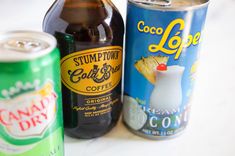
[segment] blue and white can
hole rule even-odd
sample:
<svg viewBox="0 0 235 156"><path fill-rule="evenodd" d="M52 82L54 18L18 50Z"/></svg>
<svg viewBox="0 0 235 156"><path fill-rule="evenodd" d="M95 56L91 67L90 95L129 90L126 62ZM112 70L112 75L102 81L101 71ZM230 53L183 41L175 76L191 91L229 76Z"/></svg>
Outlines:
<svg viewBox="0 0 235 156"><path fill-rule="evenodd" d="M124 104L124 115L123 120L127 127L135 133L142 136L153 139L163 139L171 137L181 133L187 127L190 109L190 103L194 86L195 76L199 58L199 50L201 43L203 33L202 31L204 26L209 0L136 0L129 0L128 4L127 23L126 46Z"/></svg>

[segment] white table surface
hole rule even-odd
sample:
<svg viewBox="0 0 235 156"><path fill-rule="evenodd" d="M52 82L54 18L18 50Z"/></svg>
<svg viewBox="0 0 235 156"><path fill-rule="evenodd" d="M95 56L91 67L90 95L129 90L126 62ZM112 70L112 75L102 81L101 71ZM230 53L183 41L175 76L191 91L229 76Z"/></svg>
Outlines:
<svg viewBox="0 0 235 156"><path fill-rule="evenodd" d="M65 156L129 156L150 156L154 155L159 156L235 156L235 79L235 0L212 0L210 6L204 37L203 46L201 56L201 63L198 72L198 78L194 98L190 124L184 134L177 138L171 140L161 141L153 141L144 139L134 135L127 130L121 122L109 133L103 137L91 140L79 140L65 137ZM53 0L0 0L0 31L20 29L41 30L41 23L44 15ZM126 4L126 0L113 0L125 18Z"/></svg>

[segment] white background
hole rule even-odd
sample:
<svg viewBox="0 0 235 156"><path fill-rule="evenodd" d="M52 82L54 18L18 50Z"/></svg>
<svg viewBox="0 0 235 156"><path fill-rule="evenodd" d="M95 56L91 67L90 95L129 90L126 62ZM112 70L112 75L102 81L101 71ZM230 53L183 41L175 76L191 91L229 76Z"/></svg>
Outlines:
<svg viewBox="0 0 235 156"><path fill-rule="evenodd" d="M200 67L198 73L198 78L197 85L194 96L192 112L190 125L185 133L181 136L172 140L160 141L152 141L141 138L132 134L125 128L121 122L108 134L103 137L91 140L79 140L66 137L65 140L66 156L145 156L151 156L155 155L164 156L235 156L235 0L212 0L211 2L207 20L201 57ZM41 30L41 24L43 17L53 0L0 0L0 31L21 29L36 30ZM126 0L113 0L125 19L126 5Z"/></svg>

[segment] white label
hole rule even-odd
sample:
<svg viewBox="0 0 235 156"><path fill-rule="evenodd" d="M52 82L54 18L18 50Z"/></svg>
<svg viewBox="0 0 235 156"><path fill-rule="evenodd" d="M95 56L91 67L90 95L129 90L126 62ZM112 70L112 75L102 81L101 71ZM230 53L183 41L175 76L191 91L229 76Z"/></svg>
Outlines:
<svg viewBox="0 0 235 156"><path fill-rule="evenodd" d="M8 143L2 139L0 137L0 151L2 152L14 154L19 154L23 152L28 151L36 146L36 144L29 145L25 146L16 146Z"/></svg>
<svg viewBox="0 0 235 156"><path fill-rule="evenodd" d="M56 103L57 96L54 90L53 84L49 81L40 88L34 91L27 92L19 95L14 98L7 99L3 100L0 100L0 124L5 128L5 132L9 134L12 137L16 139L21 139L34 138L36 137L41 138L44 134L51 123L55 120L57 108Z"/></svg>

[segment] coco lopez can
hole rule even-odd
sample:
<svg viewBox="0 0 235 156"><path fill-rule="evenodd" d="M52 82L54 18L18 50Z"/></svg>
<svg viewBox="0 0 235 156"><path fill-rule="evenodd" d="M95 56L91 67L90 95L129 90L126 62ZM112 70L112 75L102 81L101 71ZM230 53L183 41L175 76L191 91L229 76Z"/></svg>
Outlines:
<svg viewBox="0 0 235 156"><path fill-rule="evenodd" d="M195 74L198 62L198 51L201 44L201 38L208 6L208 0L196 0L192 1L184 0L176 0L168 1L158 0L154 1L142 0L129 0L128 6L127 25L126 54L125 77L124 115L124 121L128 128L138 135L153 139L164 139L175 136L184 130L188 123L191 97L195 79Z"/></svg>
<svg viewBox="0 0 235 156"><path fill-rule="evenodd" d="M0 33L0 115L0 156L4 156L8 155L13 156L47 156L51 155L56 156L63 156L63 132L61 94L60 69L60 57L59 52L56 48L56 40L52 36L45 33L24 31L17 31L13 32Z"/></svg>

